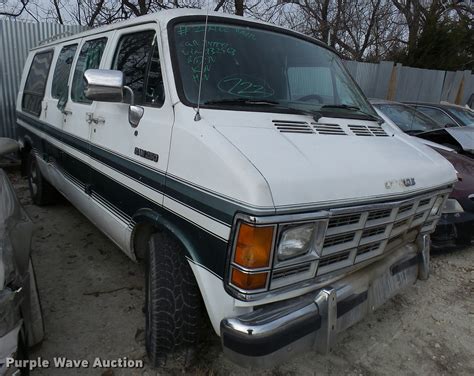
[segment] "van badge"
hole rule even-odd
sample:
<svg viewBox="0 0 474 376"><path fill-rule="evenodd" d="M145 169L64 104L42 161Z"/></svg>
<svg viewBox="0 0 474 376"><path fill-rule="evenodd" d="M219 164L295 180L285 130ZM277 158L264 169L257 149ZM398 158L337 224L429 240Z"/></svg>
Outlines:
<svg viewBox="0 0 474 376"><path fill-rule="evenodd" d="M385 185L386 189L392 189L393 187L398 185L398 186L402 188L405 187L411 187L416 185L416 181L414 177L409 177L411 178L405 178L397 180L392 180L385 182Z"/></svg>
<svg viewBox="0 0 474 376"><path fill-rule="evenodd" d="M149 151L136 147L135 146L134 153L134 154L143 158L150 160L154 162L158 162L159 158L159 155Z"/></svg>

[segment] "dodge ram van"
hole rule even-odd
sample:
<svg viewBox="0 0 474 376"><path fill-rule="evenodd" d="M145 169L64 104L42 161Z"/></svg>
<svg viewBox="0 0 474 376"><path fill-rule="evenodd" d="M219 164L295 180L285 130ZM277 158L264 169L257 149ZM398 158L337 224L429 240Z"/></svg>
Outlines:
<svg viewBox="0 0 474 376"><path fill-rule="evenodd" d="M30 52L22 78L17 104L18 135L33 200L38 206L52 201L56 190L66 197L127 255L146 264L146 348L153 364L178 346L192 346L197 340L204 306L216 333L220 336L225 354L243 366L270 366L302 351L329 351L337 335L420 278L428 278L430 234L434 229L457 175L451 165L437 153L385 127L334 51L319 41L287 29L234 16L195 10L173 10L160 12L41 44Z"/></svg>

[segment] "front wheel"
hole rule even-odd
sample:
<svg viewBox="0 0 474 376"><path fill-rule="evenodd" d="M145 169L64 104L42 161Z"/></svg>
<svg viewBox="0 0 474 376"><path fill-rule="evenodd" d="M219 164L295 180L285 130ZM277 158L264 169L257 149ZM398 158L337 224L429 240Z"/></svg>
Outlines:
<svg viewBox="0 0 474 376"><path fill-rule="evenodd" d="M165 359L167 354L181 347L192 347L197 343L201 319L201 301L200 292L191 269L186 259L183 247L173 238L161 232L152 235L149 242L146 263L146 349L151 362L156 367Z"/></svg>
<svg viewBox="0 0 474 376"><path fill-rule="evenodd" d="M55 200L57 192L51 184L45 179L40 170L37 162L37 158L33 150L30 150L27 160L27 176L30 193L31 198L34 204L41 206L53 203Z"/></svg>

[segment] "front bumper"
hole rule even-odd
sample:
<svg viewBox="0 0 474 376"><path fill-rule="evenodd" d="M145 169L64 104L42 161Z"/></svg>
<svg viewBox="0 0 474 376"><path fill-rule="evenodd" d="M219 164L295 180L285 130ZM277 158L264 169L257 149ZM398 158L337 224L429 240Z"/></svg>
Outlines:
<svg viewBox="0 0 474 376"><path fill-rule="evenodd" d="M474 227L474 213L470 212L462 212L464 213L448 214L442 214L435 231L431 236L434 248L440 248L448 246L453 246L459 244L470 244Z"/></svg>
<svg viewBox="0 0 474 376"><path fill-rule="evenodd" d="M426 235L415 244L406 245L379 261L344 278L321 290L295 298L259 307L252 312L237 317L223 319L221 323L221 339L225 354L236 363L249 367L261 367L274 366L299 353L312 349L324 353L328 352L334 343L338 333L353 325L406 287L412 285L418 278L427 279L429 271L429 255L430 243L429 236Z"/></svg>

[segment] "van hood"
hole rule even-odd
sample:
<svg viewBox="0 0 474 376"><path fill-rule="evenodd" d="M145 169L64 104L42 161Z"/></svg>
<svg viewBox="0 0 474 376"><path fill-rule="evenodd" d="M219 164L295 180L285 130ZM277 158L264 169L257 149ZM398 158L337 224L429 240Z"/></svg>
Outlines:
<svg viewBox="0 0 474 376"><path fill-rule="evenodd" d="M428 147L412 140L408 136L395 134L387 127L385 131L376 122L335 118L322 118L316 123L308 117L272 114L269 120L269 114L252 113L250 119L236 120L237 116L234 111L230 117L219 116L219 120L207 117L208 122L240 151L267 180L276 208L300 206L322 206L334 203L340 204L399 197L456 182L456 173L450 163Z"/></svg>

